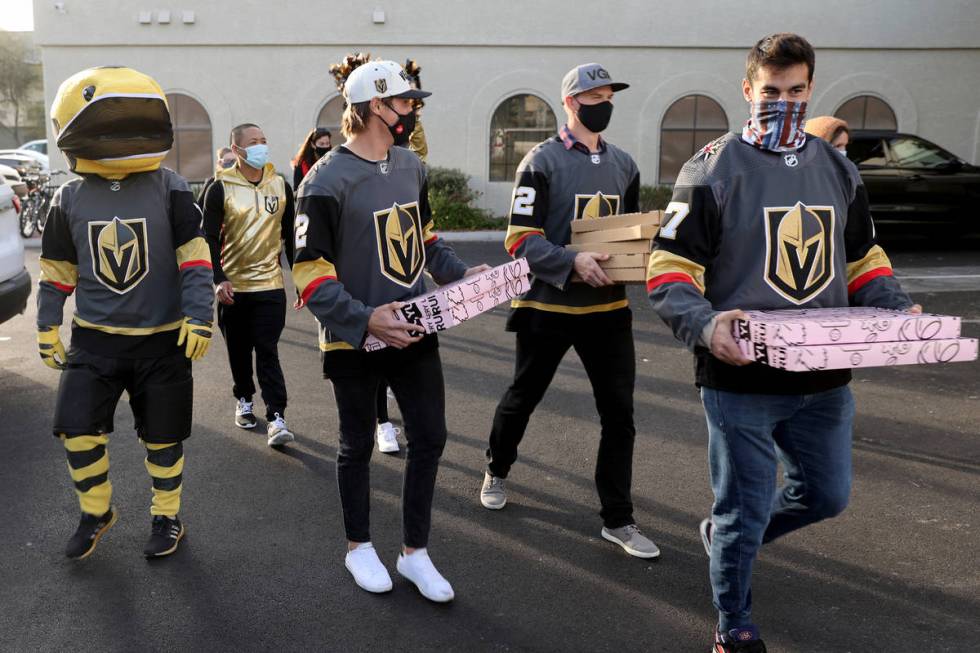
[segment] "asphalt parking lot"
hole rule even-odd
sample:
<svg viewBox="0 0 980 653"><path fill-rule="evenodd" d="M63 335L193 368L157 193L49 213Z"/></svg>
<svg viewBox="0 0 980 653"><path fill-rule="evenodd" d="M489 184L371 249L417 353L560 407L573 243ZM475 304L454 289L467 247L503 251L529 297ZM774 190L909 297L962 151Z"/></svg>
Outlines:
<svg viewBox="0 0 980 653"><path fill-rule="evenodd" d="M79 516L60 443L49 435L57 374L40 363L34 349L34 310L0 326L0 636L1 651L101 650L106 651L707 651L715 618L697 524L710 508L703 415L692 383L691 360L651 311L638 286L631 289L638 360L634 494L637 521L664 551L658 562L635 559L601 539L592 474L599 428L587 378L577 358L568 356L532 422L509 482L509 504L504 511L488 512L477 502L491 413L513 374L513 336L503 331L506 309L500 308L441 336L450 434L438 481L430 549L433 559L454 585L458 599L447 607L429 603L396 574L394 591L380 598L358 590L343 567L344 541L334 468L337 422L331 390L320 374L313 320L307 312L290 312L280 348L291 400L287 416L298 442L280 452L266 447L264 433L237 430L223 341L218 336L207 358L195 366L195 433L187 443L183 517L189 533L177 555L148 564L140 554L149 526L149 485L128 407L122 401L110 445L111 472L120 519L91 558L76 564L64 559L61 551ZM754 579L754 614L772 652L973 651L980 603L977 545L980 495L980 364L867 369L856 373L855 476L851 505L843 516L788 536L763 550ZM903 247L890 251L897 271L927 311L962 315L965 335L980 336L980 247L941 251ZM374 457L372 527L376 548L393 573L398 544L402 454ZM459 243L456 248L468 262L503 262L504 252L498 243ZM37 277L36 249L28 269Z"/></svg>

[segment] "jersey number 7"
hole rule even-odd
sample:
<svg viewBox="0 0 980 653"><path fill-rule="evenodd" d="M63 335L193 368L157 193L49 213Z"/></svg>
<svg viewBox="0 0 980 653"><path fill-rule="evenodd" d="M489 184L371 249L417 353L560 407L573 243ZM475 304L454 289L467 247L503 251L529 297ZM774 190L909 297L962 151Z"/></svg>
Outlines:
<svg viewBox="0 0 980 653"><path fill-rule="evenodd" d="M664 213L664 222L660 229L659 233L660 237L672 240L676 238L677 231L682 221L686 218L690 211L688 203L672 201L667 206Z"/></svg>

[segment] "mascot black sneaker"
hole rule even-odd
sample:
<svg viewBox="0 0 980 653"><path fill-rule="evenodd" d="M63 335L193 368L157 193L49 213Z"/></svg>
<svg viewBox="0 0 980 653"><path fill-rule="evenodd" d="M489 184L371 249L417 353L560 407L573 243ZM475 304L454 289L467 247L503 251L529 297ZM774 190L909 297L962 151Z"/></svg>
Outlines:
<svg viewBox="0 0 980 653"><path fill-rule="evenodd" d="M79 525L76 531L69 540L65 552L67 558L79 560L86 558L94 551L100 539L105 533L117 520L117 514L111 509L101 516L82 513Z"/></svg>
<svg viewBox="0 0 980 653"><path fill-rule="evenodd" d="M175 552L185 532L184 528L178 518L158 515L153 517L151 535L144 549L144 555L148 558L163 557Z"/></svg>

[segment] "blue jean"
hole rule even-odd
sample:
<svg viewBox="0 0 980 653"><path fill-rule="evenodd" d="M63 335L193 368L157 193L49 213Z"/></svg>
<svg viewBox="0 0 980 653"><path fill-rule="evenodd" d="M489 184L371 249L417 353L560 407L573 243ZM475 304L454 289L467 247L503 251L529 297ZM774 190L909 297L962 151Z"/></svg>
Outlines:
<svg viewBox="0 0 980 653"><path fill-rule="evenodd" d="M751 570L760 546L794 530L841 513L847 505L851 481L851 449L854 402L848 386L806 395L775 395L743 394L703 388L701 392L709 433L709 464L713 494L710 576L714 604L718 611L720 631L751 626ZM776 489L777 462L782 462L784 469L783 487Z"/></svg>

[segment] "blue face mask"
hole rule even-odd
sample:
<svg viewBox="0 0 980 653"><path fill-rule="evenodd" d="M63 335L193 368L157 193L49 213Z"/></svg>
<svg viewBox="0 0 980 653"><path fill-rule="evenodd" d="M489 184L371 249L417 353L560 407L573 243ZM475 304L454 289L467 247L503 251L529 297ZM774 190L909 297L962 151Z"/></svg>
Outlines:
<svg viewBox="0 0 980 653"><path fill-rule="evenodd" d="M268 144L256 144L244 148L246 155L244 161L250 166L257 169L262 169L268 160Z"/></svg>

